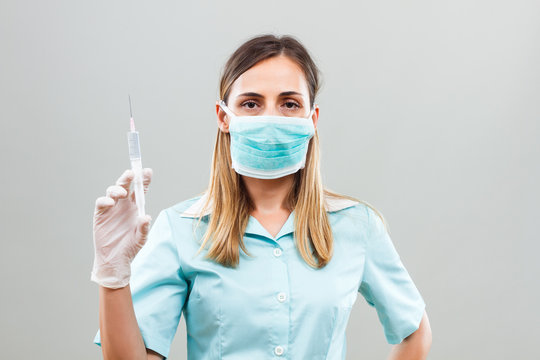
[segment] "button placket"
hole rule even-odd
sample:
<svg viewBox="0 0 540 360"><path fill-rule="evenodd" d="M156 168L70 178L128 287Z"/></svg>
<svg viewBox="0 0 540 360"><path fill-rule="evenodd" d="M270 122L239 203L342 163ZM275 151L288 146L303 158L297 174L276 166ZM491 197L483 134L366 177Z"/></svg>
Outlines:
<svg viewBox="0 0 540 360"><path fill-rule="evenodd" d="M284 256L284 251L279 244L275 244L272 250L272 254L275 261L270 261L273 272L274 286L273 301L277 301L277 305L273 308L275 312L271 320L272 323L271 328L274 333L273 350L271 350L274 356L281 356L285 354L289 338L290 319L289 296L290 287L287 262ZM282 242L289 240L287 236Z"/></svg>

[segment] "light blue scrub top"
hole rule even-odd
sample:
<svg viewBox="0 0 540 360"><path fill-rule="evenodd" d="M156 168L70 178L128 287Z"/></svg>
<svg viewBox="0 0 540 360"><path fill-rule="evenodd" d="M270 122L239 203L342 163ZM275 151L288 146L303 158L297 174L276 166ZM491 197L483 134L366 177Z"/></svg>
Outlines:
<svg viewBox="0 0 540 360"><path fill-rule="evenodd" d="M135 313L146 348L167 357L183 311L186 322L188 360L234 359L239 360L281 359L342 360L346 355L346 328L351 310L359 291L370 306L375 307L388 344L396 344L418 329L426 304L403 264L379 216L365 204L329 198L324 200L334 234L334 254L329 264L318 271L307 265L296 249L293 237L295 211L292 212L275 238L251 215L244 236L245 245L254 258L250 258L240 249L240 265L235 269L227 268L204 258L206 250L195 256L200 244L195 239L201 240L210 215L208 210L194 236L195 216L205 198L204 194L162 210L154 221L145 244L133 261L130 285ZM101 346L99 329L93 342Z"/></svg>

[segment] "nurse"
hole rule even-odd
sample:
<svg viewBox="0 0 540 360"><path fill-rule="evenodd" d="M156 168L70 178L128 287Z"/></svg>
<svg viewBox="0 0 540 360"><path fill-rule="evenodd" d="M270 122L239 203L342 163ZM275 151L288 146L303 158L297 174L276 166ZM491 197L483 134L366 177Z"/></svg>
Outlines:
<svg viewBox="0 0 540 360"><path fill-rule="evenodd" d="M261 35L248 40L233 53L225 65L220 81L220 99L216 102L217 134L208 187L201 193L162 210L150 227L150 216L138 217L134 195L130 188L133 172L127 169L96 203L94 218L95 260L90 279L99 285L99 329L93 341L102 347L104 359L167 359L182 313L186 321L188 359L238 359L242 360L277 359L341 360L346 358L346 329L351 309L359 293L377 313L386 341L393 346L390 359L425 359L431 345L431 333L424 300L404 266L393 244L382 215L367 202L331 191L322 184L317 126L320 108L314 103L319 87L319 71L304 46L292 36ZM145 193L153 174L149 167L143 170Z"/></svg>

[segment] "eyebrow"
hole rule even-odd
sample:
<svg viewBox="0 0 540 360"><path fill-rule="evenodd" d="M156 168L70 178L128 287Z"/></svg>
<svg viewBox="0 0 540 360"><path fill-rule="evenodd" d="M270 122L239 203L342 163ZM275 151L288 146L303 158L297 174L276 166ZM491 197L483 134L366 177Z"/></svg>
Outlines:
<svg viewBox="0 0 540 360"><path fill-rule="evenodd" d="M264 96L258 93L254 92L247 92L245 93L240 94L236 97L246 96L253 97L264 98ZM295 91L286 91L280 93L279 96L283 96L298 95L302 96L302 94Z"/></svg>

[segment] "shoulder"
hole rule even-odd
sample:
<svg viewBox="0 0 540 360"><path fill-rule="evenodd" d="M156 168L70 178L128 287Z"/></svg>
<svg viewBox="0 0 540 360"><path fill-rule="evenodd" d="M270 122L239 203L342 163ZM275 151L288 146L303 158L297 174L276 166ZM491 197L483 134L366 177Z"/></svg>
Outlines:
<svg viewBox="0 0 540 360"><path fill-rule="evenodd" d="M201 236L204 232L204 229L207 225L207 221L206 217L203 217L201 227L198 226L197 218L191 214L193 208L198 206L202 197L202 193L201 194L179 201L168 207L163 208L159 215L160 218L163 217L160 223L167 222L167 231L169 231L172 238L179 248L188 253L192 250L196 250L196 246L191 249L191 245L195 246L196 242L189 241ZM158 221L156 218L156 224Z"/></svg>
<svg viewBox="0 0 540 360"><path fill-rule="evenodd" d="M183 200L179 201L174 204L170 206L165 208L163 211L167 212L171 219L176 218L181 218L184 213L190 208L201 200L204 194L200 194L193 196Z"/></svg>
<svg viewBox="0 0 540 360"><path fill-rule="evenodd" d="M333 232L336 238L349 237L357 238L359 234L361 238L364 238L367 233L369 225L369 207L366 202L346 195L341 195L339 196L326 196L325 201L328 217L332 227Z"/></svg>
<svg viewBox="0 0 540 360"><path fill-rule="evenodd" d="M387 232L387 224L382 213L373 205L366 201L347 196L337 198L327 197L327 203L333 203L339 206L329 206L327 212L331 222L335 231L352 231L363 234L363 237L367 239L377 234Z"/></svg>
<svg viewBox="0 0 540 360"><path fill-rule="evenodd" d="M333 193L335 194L325 194L324 199L326 210L329 216L334 218L341 217L352 218L363 223L367 224L367 220L369 219L369 215L368 210L370 205L365 201L346 195L339 194Z"/></svg>
<svg viewBox="0 0 540 360"><path fill-rule="evenodd" d="M197 201L203 197L203 194L200 194L193 196L178 202L168 208L168 209L181 213L188 209L191 205L195 204Z"/></svg>

